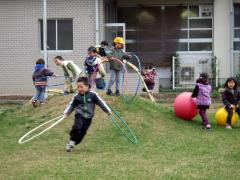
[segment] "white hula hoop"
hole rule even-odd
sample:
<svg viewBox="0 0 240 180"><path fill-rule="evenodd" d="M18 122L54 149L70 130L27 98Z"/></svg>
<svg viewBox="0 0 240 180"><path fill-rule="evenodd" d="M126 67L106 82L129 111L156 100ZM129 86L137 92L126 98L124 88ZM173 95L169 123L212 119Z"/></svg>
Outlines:
<svg viewBox="0 0 240 180"><path fill-rule="evenodd" d="M40 125L26 133L26 134L19 139L18 143L21 144L22 144L31 140L37 137L50 129L55 126L63 120L65 120L63 119L67 116L62 115L60 116L59 116L48 121ZM28 139L24 140L23 139L30 134L41 127L55 120L56 120L57 120L55 123L54 123L50 126L45 129L39 133L35 135ZM59 119L58 121L57 119Z"/></svg>

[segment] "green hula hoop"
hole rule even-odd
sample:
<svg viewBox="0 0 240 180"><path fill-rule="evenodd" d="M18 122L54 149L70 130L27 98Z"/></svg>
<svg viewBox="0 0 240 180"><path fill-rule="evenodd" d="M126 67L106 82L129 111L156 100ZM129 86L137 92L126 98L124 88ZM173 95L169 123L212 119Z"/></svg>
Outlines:
<svg viewBox="0 0 240 180"><path fill-rule="evenodd" d="M113 115L110 116L110 117L112 121L115 125L121 132L127 140L128 140L132 143L134 144L138 144L139 142L136 136L131 129L117 111L110 106L108 105L109 107L116 116L120 121L122 125L119 124ZM125 127L120 127L123 126ZM127 130L128 132L125 131Z"/></svg>

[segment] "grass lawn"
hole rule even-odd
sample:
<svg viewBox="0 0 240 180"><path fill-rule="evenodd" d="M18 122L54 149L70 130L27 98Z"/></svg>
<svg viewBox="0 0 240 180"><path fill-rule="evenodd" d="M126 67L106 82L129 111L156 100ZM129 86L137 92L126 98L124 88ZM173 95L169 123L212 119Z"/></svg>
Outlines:
<svg viewBox="0 0 240 180"><path fill-rule="evenodd" d="M67 104L70 100L72 96L56 96L47 101L45 105L38 108L33 108L30 104L22 106L0 106L0 140L1 144L0 153L0 179L84 179L102 179L106 180L111 179L182 179L214 179L218 180L225 179L240 179L240 130L239 125L232 130L227 130L221 127L218 127L214 121L214 109L209 110L209 116L214 130L208 131L201 129L199 117L190 122L181 120L175 117L172 108L165 104L154 104L149 101L142 98L136 98L134 102L127 105L123 103L121 98L109 97L103 96L106 101L119 111L126 120L128 124L134 131L139 139L140 143L136 145L129 143L119 132L104 112L102 112L98 107L93 122L83 142L76 147L73 152L69 153L65 152L65 145L68 140L68 133L71 128L73 121L73 114L61 123L41 136L27 143L21 145L17 143L19 138L31 129L44 122L62 113Z"/></svg>

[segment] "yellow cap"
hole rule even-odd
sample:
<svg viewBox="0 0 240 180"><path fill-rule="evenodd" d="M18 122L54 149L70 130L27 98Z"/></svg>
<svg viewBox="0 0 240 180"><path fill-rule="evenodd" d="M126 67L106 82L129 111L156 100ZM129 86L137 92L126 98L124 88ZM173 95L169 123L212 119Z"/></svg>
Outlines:
<svg viewBox="0 0 240 180"><path fill-rule="evenodd" d="M117 37L114 39L114 43L118 43L125 44L125 43L122 37Z"/></svg>

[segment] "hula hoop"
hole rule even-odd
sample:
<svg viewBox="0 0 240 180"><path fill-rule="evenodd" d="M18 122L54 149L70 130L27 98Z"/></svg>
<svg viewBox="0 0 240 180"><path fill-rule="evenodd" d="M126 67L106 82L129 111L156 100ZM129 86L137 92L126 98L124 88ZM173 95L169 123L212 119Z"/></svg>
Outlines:
<svg viewBox="0 0 240 180"><path fill-rule="evenodd" d="M61 89L48 89L47 92L60 94L64 94L64 91Z"/></svg>
<svg viewBox="0 0 240 180"><path fill-rule="evenodd" d="M124 63L120 60L116 58L112 58L111 60L113 60L121 64L124 69L124 72L126 72L126 78L125 89L121 90L123 91L126 91L126 89L128 81L128 73ZM91 86L93 81L94 83L95 78L96 80L97 71L100 65L104 63L105 62L109 62L107 61L102 61L102 62L98 64L98 65L94 71L90 79L91 79Z"/></svg>
<svg viewBox="0 0 240 180"><path fill-rule="evenodd" d="M121 122L126 129L127 129L130 134L129 136L124 130L122 130L124 129L120 127L119 123L117 123L117 122L113 115L110 116L111 119L114 124L120 131L124 136L124 137L132 143L134 144L138 144L139 142L136 136L131 129L127 124L125 121L120 115L117 111L110 106L108 105L109 107Z"/></svg>
<svg viewBox="0 0 240 180"><path fill-rule="evenodd" d="M46 87L51 87L60 86L64 85L64 83L62 83L58 84L49 85Z"/></svg>
<svg viewBox="0 0 240 180"><path fill-rule="evenodd" d="M62 115L60 116L59 116L48 121L40 125L26 133L26 134L19 139L18 143L21 144L25 143L39 136L45 132L52 128L61 122L66 116ZM24 140L24 138L36 130L45 125L53 121L55 121L56 119L57 121L42 131L28 139Z"/></svg>
<svg viewBox="0 0 240 180"><path fill-rule="evenodd" d="M123 95L123 99L125 103L131 103L135 98L138 92L140 85L141 81L141 77L139 77L137 87L133 96L130 98L127 96L123 94L121 95ZM137 59L138 63L138 68L140 72L142 71L141 66L140 60L139 59L137 55L133 54L133 56ZM123 81L124 81L125 78L124 77L125 72L124 74L123 72ZM122 83L122 89L124 85L124 84L125 83Z"/></svg>

